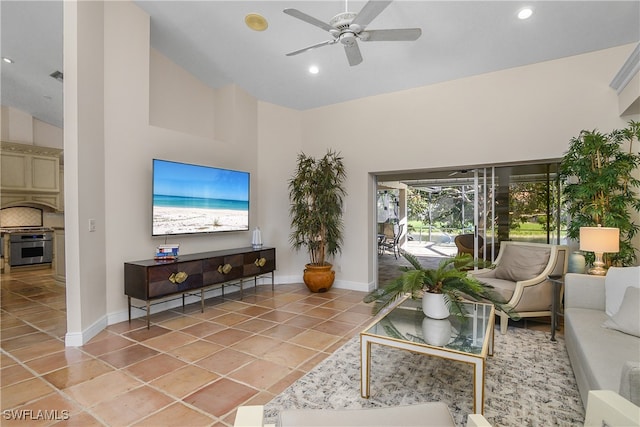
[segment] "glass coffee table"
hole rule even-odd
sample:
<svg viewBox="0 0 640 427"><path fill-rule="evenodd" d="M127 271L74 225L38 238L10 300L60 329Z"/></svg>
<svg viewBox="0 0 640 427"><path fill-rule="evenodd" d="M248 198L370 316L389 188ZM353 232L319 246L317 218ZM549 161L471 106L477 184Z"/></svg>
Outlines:
<svg viewBox="0 0 640 427"><path fill-rule="evenodd" d="M407 295L389 308L384 316L379 317L360 334L361 356L361 393L364 398L370 397L371 352L373 343L470 364L474 366L473 384L474 396L473 412L483 414L484 408L484 370L486 356L493 354L495 307L491 304L464 302L467 315L463 318L452 316L442 320L430 319L422 313L421 300L413 300Z"/></svg>

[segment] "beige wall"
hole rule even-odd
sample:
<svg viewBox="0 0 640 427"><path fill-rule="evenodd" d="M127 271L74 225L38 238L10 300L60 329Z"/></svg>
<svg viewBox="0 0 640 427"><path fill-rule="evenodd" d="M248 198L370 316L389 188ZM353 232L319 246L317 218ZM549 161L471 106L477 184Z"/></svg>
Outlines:
<svg viewBox="0 0 640 427"><path fill-rule="evenodd" d="M303 267L308 260L307 254L303 252L296 254L290 249L289 242L290 229L288 187L288 181L295 165L297 155L301 148L302 132L300 117L300 112L267 103L259 102L258 122L260 131L258 153L260 184L258 195L258 202L260 210L260 217L257 225L261 228L263 241L265 245L276 247L277 251L277 278L280 283L289 283L301 280Z"/></svg>
<svg viewBox="0 0 640 427"><path fill-rule="evenodd" d="M106 139L105 143L107 236L106 252L107 262L107 312L117 320L126 304L123 288L123 262L150 258L155 251L155 246L165 242L160 238L151 238L151 159L158 158L244 170L252 172L252 186L256 181L256 101L248 98L240 89L234 88L221 94L203 87L196 79L183 78L179 86L189 93L207 91L193 106L172 104L173 95L157 87L163 81L150 79L150 75L160 75L175 72L175 66L164 61L150 61L149 18L142 10L130 2L106 2L105 94ZM169 243L180 243L182 253L192 253L248 245L251 237L247 233L226 233L203 236L184 236L169 238ZM207 137L184 133L183 124L201 121L209 124L214 121L211 108L200 109L204 99L213 99L222 96L232 118L224 124L228 140L223 142ZM180 107L186 110L181 120L150 124L149 109L150 92L154 92L155 101L167 109ZM156 118L167 117L159 113ZM157 68L150 70L150 64Z"/></svg>
<svg viewBox="0 0 640 427"><path fill-rule="evenodd" d="M106 281L105 196L105 130L103 44L103 4L96 2L64 2L64 105L65 127L64 137L65 171L65 236L67 316L66 345L79 345L84 342L83 332L92 328L98 332L105 324L107 279ZM95 219L98 231L90 233L88 229L89 219Z"/></svg>
<svg viewBox="0 0 640 427"><path fill-rule="evenodd" d="M0 140L9 142L63 149L63 134L62 129L34 118L28 113L9 106L0 106Z"/></svg>
<svg viewBox="0 0 640 427"><path fill-rule="evenodd" d="M555 158L561 157L570 138L584 128L608 130L624 126L628 118L619 118L617 94L607 86L633 47L625 46L593 53L300 112L256 100L236 86L210 90L149 47L149 17L131 2L81 2L79 19L73 19L77 3L65 4L65 177L67 197L67 280L72 280L69 302L76 305L70 311L68 342L89 339L103 324L126 320L126 298L123 292L123 262L151 258L155 246L165 240L151 238L151 158L161 158L251 171L251 225L262 227L264 244L277 247L277 282L300 281L306 253L293 253L288 245L289 227L287 184L299 151L321 156L329 147L343 152L348 173L344 249L337 261L337 286L366 290L373 286L375 261L374 173ZM249 245L250 232L170 238L170 243L180 242L183 254ZM98 219L98 231L87 233L88 218ZM176 96L176 90L194 95L192 104L188 96ZM101 19L104 23L104 41L101 32ZM168 88L167 77L175 79Z"/></svg>
<svg viewBox="0 0 640 427"><path fill-rule="evenodd" d="M65 175L67 182L67 222L67 257L68 303L71 308L67 344L77 345L90 338L107 324L125 320L127 315L127 301L124 293L123 262L151 258L158 244L165 240L151 237L151 160L159 158L245 170L252 173L252 186L258 188L257 161L257 102L235 86L218 92L208 88L150 50L149 17L131 2L65 2L65 74L65 114L65 156L71 156ZM169 243L179 242L183 254L249 245L250 232L169 238ZM214 107L218 103L227 107L225 113L229 119L219 125L226 138L224 142L212 138ZM183 98L175 98L175 87L190 93L203 93L192 106ZM257 191L250 200L255 209L249 223L257 223ZM96 218L97 230L91 234L87 231L89 218ZM176 82L174 89L166 88L166 77L173 73ZM189 134L184 131L195 123L203 123ZM154 108L150 114L150 93L154 93ZM85 292L91 292L92 298L85 298ZM104 21L104 40L100 30Z"/></svg>
<svg viewBox="0 0 640 427"><path fill-rule="evenodd" d="M568 147L568 140L582 129L598 128L606 131L625 126L627 119L619 118L617 94L608 85L633 48L629 45L583 55L496 72L406 91L368 98L303 112L301 149L311 154L319 154L327 147L342 151L349 176L347 186L348 194L345 218L345 243L342 257L335 262L342 266L336 280L351 284L373 284L375 261L373 207L374 201L370 173L403 170L412 170L560 158Z"/></svg>
<svg viewBox="0 0 640 427"><path fill-rule="evenodd" d="M160 53L152 49L150 57L150 86L154 89L149 92L149 121L151 125L172 129L191 134L210 138L214 138L214 95L212 89L178 66ZM192 111L199 111L195 116Z"/></svg>

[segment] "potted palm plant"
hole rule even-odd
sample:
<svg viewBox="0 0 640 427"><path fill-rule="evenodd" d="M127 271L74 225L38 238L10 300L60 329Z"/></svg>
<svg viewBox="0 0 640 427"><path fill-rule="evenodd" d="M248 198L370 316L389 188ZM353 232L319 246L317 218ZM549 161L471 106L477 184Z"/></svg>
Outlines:
<svg viewBox="0 0 640 427"><path fill-rule="evenodd" d="M444 319L451 314L461 316L465 314L462 299L491 302L500 310L506 313L512 318L516 320L520 317L507 305L505 300L489 285L480 282L467 271L475 266L475 261L469 254L465 254L443 259L436 269L424 269L414 255L404 251L403 255L409 262L412 267L401 267L404 273L384 287L374 290L363 299L367 303L375 302L374 310L376 314L400 297L408 294L415 299L422 299L423 310L426 316L437 319Z"/></svg>
<svg viewBox="0 0 640 427"><path fill-rule="evenodd" d="M343 199L346 195L344 184L346 175L342 157L335 151L330 150L321 158L317 159L302 153L298 154L296 171L289 181L289 189L291 226L290 242L295 251L305 247L311 260L306 266L303 277L305 283L312 292L324 292L330 289L335 279L335 273L332 269L332 264L326 260L328 256L333 256L341 251L343 239L343 224L342 219Z"/></svg>

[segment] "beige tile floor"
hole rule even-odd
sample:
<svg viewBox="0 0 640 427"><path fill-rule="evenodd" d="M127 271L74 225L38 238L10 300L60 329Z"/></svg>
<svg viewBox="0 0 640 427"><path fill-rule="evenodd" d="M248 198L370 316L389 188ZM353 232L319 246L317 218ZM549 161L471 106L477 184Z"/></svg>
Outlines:
<svg viewBox="0 0 640 427"><path fill-rule="evenodd" d="M269 285L246 291L241 301L237 293L207 300L204 314L198 305L153 314L151 329L142 319L111 325L83 347L68 348L63 345L66 328L65 289L54 283L50 269L23 271L14 269L11 273L0 275L1 285L0 335L1 351L0 368L1 426L232 426L237 406L245 404L265 404L361 330L370 319L371 306L361 303L364 293L337 289L321 294L311 294L304 285L277 285L274 292ZM548 330L548 318L538 322L518 322L520 327ZM386 256L380 267L398 270L394 256Z"/></svg>
<svg viewBox="0 0 640 427"><path fill-rule="evenodd" d="M370 319L371 306L361 303L364 293L337 289L321 294L312 294L301 284L292 285L262 286L246 291L241 301L237 293L226 293L226 298L207 298L204 314L198 305L161 312L152 316L151 328L147 330L145 321L139 320L111 325L82 347L70 348L63 346L66 330L65 289L54 283L50 269L25 271L14 270L1 276L1 392L2 426L58 426L229 426L233 424L236 408L243 404L265 404L361 330Z"/></svg>

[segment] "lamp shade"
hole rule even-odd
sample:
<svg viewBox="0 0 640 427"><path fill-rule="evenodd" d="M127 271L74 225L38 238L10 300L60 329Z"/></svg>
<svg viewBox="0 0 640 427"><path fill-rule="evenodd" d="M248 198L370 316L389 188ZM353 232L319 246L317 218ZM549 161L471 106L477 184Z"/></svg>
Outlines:
<svg viewBox="0 0 640 427"><path fill-rule="evenodd" d="M592 252L605 253L615 253L619 252L619 228L603 227L580 227L580 250Z"/></svg>

